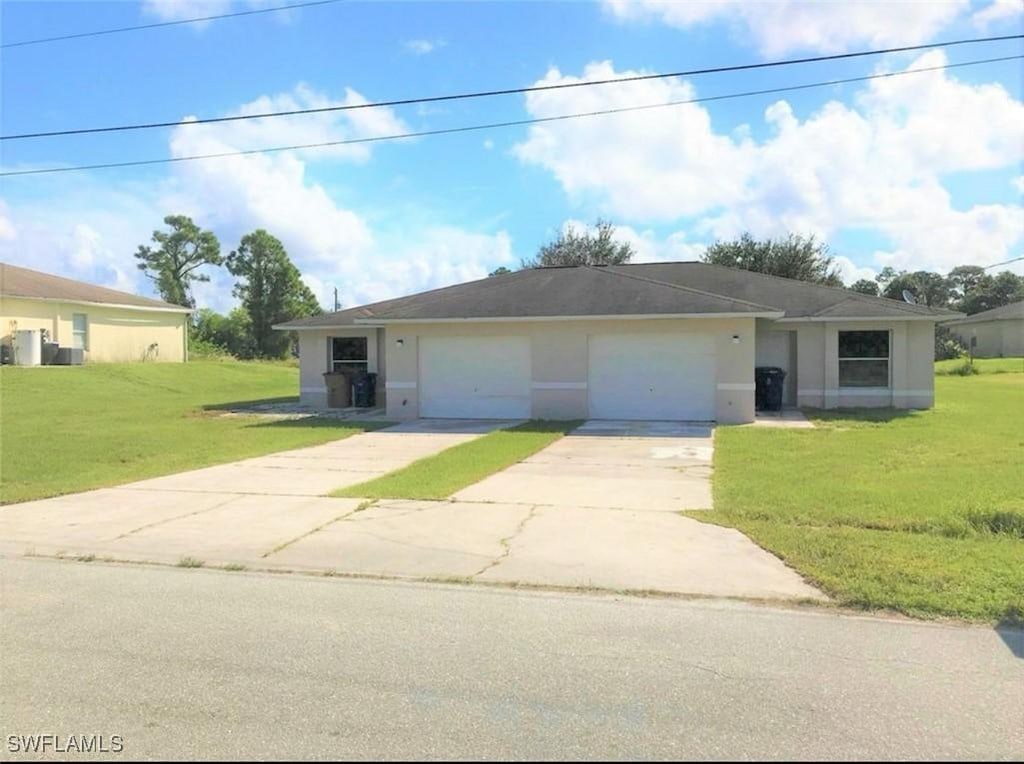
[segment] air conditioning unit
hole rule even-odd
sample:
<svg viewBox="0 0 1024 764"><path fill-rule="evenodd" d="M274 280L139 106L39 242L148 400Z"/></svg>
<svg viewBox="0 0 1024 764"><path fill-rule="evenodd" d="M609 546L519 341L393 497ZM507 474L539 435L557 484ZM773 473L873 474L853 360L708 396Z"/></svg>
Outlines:
<svg viewBox="0 0 1024 764"><path fill-rule="evenodd" d="M84 364L84 351L80 348L59 347L54 363L56 365L80 365Z"/></svg>

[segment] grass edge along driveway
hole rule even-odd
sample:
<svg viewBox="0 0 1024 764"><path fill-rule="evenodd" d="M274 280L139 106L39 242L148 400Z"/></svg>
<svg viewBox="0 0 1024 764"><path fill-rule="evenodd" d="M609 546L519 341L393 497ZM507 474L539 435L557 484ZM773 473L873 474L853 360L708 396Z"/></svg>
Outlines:
<svg viewBox="0 0 1024 764"><path fill-rule="evenodd" d="M1024 496L1020 489L1024 443L1024 363L975 361L979 375L936 377L936 408L924 411L807 411L817 426L812 431L723 426L716 431L713 485L714 511L687 514L695 519L736 528L816 583L841 605L866 609L887 609L919 617L949 617L988 622L1019 622L1024 616Z"/></svg>
<svg viewBox="0 0 1024 764"><path fill-rule="evenodd" d="M334 441L391 424L315 418L273 420L258 416L222 414L223 407L265 400L291 401L298 386L299 369L277 363L228 361L190 361L186 363L96 363L78 367L0 368L0 504L9 504L108 487L292 449Z"/></svg>
<svg viewBox="0 0 1024 764"><path fill-rule="evenodd" d="M507 429L497 430L475 439L452 447L377 478L333 491L330 496L375 499L441 500L472 484L525 459L546 447L580 425L580 421L560 421L532 420Z"/></svg>

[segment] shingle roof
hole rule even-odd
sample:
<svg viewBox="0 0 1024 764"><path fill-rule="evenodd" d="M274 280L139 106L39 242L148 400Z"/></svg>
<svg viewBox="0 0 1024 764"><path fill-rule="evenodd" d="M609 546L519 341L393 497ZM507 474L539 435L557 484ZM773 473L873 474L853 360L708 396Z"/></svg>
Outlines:
<svg viewBox="0 0 1024 764"><path fill-rule="evenodd" d="M171 310L184 312L190 309L181 306L87 283L0 262L0 295L15 298L62 300L73 302L112 304L153 309Z"/></svg>
<svg viewBox="0 0 1024 764"><path fill-rule="evenodd" d="M966 317L955 321L947 322L951 325L957 325L995 320L1024 319L1024 301L1019 301L975 314Z"/></svg>
<svg viewBox="0 0 1024 764"><path fill-rule="evenodd" d="M958 314L840 289L697 262L675 262L592 267L588 266L527 269L337 312L288 322L282 328L338 327L368 320L512 319L575 316L741 314L813 318L841 317L884 318L952 317Z"/></svg>

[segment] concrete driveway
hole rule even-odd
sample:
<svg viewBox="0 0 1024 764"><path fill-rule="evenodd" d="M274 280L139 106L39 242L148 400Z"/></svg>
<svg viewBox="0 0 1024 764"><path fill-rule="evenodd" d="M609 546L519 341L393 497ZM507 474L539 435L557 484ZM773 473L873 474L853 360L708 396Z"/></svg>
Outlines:
<svg viewBox="0 0 1024 764"><path fill-rule="evenodd" d="M322 445L71 496L10 506L0 510L0 552L19 554L29 552L175 563L187 557L210 564L366 575L669 592L755 598L821 598L821 594L778 560L736 531L682 517L679 510L709 509L713 432L709 426L674 423L590 422L532 457L459 492L448 501L369 501L323 497L328 490L366 480L510 423L488 422L418 421Z"/></svg>

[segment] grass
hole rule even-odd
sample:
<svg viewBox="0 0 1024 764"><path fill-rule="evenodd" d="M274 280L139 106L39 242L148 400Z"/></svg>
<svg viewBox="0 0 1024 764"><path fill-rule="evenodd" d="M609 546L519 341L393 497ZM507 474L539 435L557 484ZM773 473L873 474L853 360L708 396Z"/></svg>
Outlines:
<svg viewBox="0 0 1024 764"><path fill-rule="evenodd" d="M1 368L0 381L0 503L12 503L102 487L338 439L363 431L368 425L327 420L269 420L253 416L223 416L213 409L226 404L269 399L293 399L298 386L298 370L288 365L230 361L177 364L98 364L79 367Z"/></svg>
<svg viewBox="0 0 1024 764"><path fill-rule="evenodd" d="M1009 358L975 359L973 363L973 371L969 370L972 365L968 358L960 358L935 362L935 372L937 376L954 375L965 375L977 373L983 374L1016 373L1024 373L1024 358L1011 357Z"/></svg>
<svg viewBox="0 0 1024 764"><path fill-rule="evenodd" d="M524 459L549 445L580 424L576 422L531 421L508 429L496 431L417 461L403 468L366 482L336 490L330 495L340 497L357 497L371 499L403 499L436 500L447 498L459 490Z"/></svg>
<svg viewBox="0 0 1024 764"><path fill-rule="evenodd" d="M693 513L692 517L738 528L816 582L843 605L875 609L890 609L918 616L946 616L989 621L1024 618L1024 375L1018 360L977 360L978 376L938 375L935 409L916 412L887 410L809 412L817 427L813 430L782 430L744 427L720 428L716 435L713 513ZM1006 369L1016 362L1017 373Z"/></svg>

